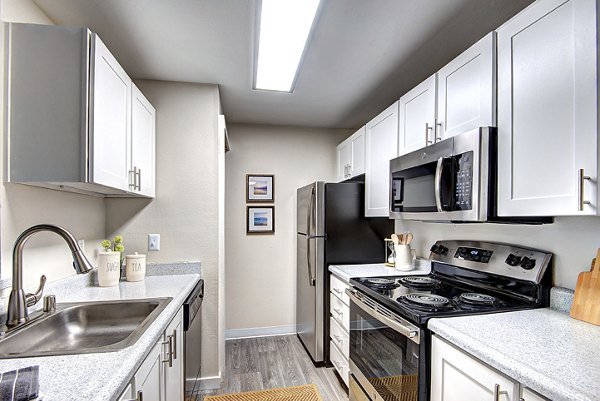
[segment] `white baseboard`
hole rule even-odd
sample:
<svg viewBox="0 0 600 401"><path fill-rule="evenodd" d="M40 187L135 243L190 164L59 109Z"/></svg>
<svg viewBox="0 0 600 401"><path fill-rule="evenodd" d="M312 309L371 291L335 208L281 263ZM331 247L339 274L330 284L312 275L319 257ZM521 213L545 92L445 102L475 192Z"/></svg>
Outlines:
<svg viewBox="0 0 600 401"><path fill-rule="evenodd" d="M234 329L225 329L225 340L255 337L271 336L296 334L296 325L285 325L287 326L282 326L260 327L256 328Z"/></svg>
<svg viewBox="0 0 600 401"><path fill-rule="evenodd" d="M217 389L221 387L224 381L222 375L216 376L199 378L197 383L195 379L187 378L185 387L186 391L190 391L195 388L197 390L208 390Z"/></svg>

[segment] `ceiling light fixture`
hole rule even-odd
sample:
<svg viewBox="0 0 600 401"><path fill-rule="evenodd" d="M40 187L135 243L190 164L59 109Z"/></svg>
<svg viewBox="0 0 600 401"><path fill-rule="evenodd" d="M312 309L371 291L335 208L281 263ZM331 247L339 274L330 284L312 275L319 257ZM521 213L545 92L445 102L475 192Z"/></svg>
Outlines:
<svg viewBox="0 0 600 401"><path fill-rule="evenodd" d="M288 92L292 92L295 83L298 70L320 2L320 0L262 0L260 7L258 49L255 64L255 78L254 89Z"/></svg>

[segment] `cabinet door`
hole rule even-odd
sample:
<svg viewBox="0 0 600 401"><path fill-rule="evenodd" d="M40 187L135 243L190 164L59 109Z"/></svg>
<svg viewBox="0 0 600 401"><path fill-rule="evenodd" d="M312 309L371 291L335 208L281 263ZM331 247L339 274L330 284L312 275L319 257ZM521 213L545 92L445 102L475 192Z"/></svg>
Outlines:
<svg viewBox="0 0 600 401"><path fill-rule="evenodd" d="M433 75L400 98L399 103L399 124L398 155L402 155L422 148L430 144L435 140L434 135L436 109L436 76Z"/></svg>
<svg viewBox="0 0 600 401"><path fill-rule="evenodd" d="M545 398L525 387L523 387L520 401L549 401L549 399Z"/></svg>
<svg viewBox="0 0 600 401"><path fill-rule="evenodd" d="M458 134L472 130L482 126L496 126L495 112L496 108L495 75L496 70L495 53L495 32L491 32L468 49L448 64L439 70L437 77L437 104L436 141L448 138Z"/></svg>
<svg viewBox="0 0 600 401"><path fill-rule="evenodd" d="M492 369L465 353L450 345L436 336L432 336L432 351L431 356L432 360L431 383L431 401L493 400L504 401L517 401L519 393L519 384L511 379Z"/></svg>
<svg viewBox="0 0 600 401"><path fill-rule="evenodd" d="M97 35L93 34L91 91L92 105L90 132L90 181L99 184L126 191L129 189L128 176L130 161L130 150L131 80Z"/></svg>
<svg viewBox="0 0 600 401"><path fill-rule="evenodd" d="M337 181L343 181L349 177L350 164L351 156L351 146L349 138L337 146L336 150L337 154Z"/></svg>
<svg viewBox="0 0 600 401"><path fill-rule="evenodd" d="M389 161L396 156L398 139L398 102L395 102L383 112L369 122L366 126L366 156L365 179L365 217L389 217L389 175L390 165Z"/></svg>
<svg viewBox="0 0 600 401"><path fill-rule="evenodd" d="M162 374L161 359L162 353L161 351L162 345L159 341L153 348L137 372L134 377L135 390L135 394L138 399L146 401L162 401Z"/></svg>
<svg viewBox="0 0 600 401"><path fill-rule="evenodd" d="M155 109L134 84L132 84L132 102L131 151L131 163L129 179L129 187L131 191L151 197L155 196Z"/></svg>
<svg viewBox="0 0 600 401"><path fill-rule="evenodd" d="M351 136L350 141L351 154L350 161L350 175L354 177L365 173L365 147L366 127L364 126Z"/></svg>
<svg viewBox="0 0 600 401"><path fill-rule="evenodd" d="M597 214L597 95L596 2L592 0L541 0L534 3L497 30L498 48L498 210L500 216L579 215Z"/></svg>
<svg viewBox="0 0 600 401"><path fill-rule="evenodd" d="M134 396L133 387L131 383L129 384L128 384L126 388L121 395L118 400L119 401L129 401L136 398Z"/></svg>
<svg viewBox="0 0 600 401"><path fill-rule="evenodd" d="M171 340L172 363L170 367L168 363L164 364L165 401L184 401L184 379L183 375L184 369L184 354L183 337L182 310L180 310L176 316L166 329L165 334L166 340L171 335ZM168 360L168 354L163 359Z"/></svg>

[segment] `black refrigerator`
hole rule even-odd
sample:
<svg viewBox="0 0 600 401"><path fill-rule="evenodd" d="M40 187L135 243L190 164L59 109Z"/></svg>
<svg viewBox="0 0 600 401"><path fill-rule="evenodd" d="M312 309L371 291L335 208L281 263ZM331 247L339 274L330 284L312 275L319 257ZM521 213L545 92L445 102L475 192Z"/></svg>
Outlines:
<svg viewBox="0 0 600 401"><path fill-rule="evenodd" d="M385 247L384 238L390 236L394 229L394 221L387 218L364 218L365 191L363 182L329 183L318 181L297 189L297 282L296 305L296 333L315 364L321 364L329 361L329 281L328 266L334 264L352 264L383 263L385 256Z"/></svg>

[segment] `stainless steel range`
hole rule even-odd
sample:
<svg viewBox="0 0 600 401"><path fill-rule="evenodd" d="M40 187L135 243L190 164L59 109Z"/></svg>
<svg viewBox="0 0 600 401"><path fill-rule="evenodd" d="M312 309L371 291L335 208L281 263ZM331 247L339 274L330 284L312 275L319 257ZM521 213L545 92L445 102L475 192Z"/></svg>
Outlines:
<svg viewBox="0 0 600 401"><path fill-rule="evenodd" d="M429 399L430 374L430 351L431 333L427 328L427 321L432 318L479 314L495 313L548 306L551 277L549 266L551 253L504 244L470 241L438 241L431 249L432 273L425 276L358 278L349 280L352 288L347 290L350 300L350 400L395 401L425 401Z"/></svg>

